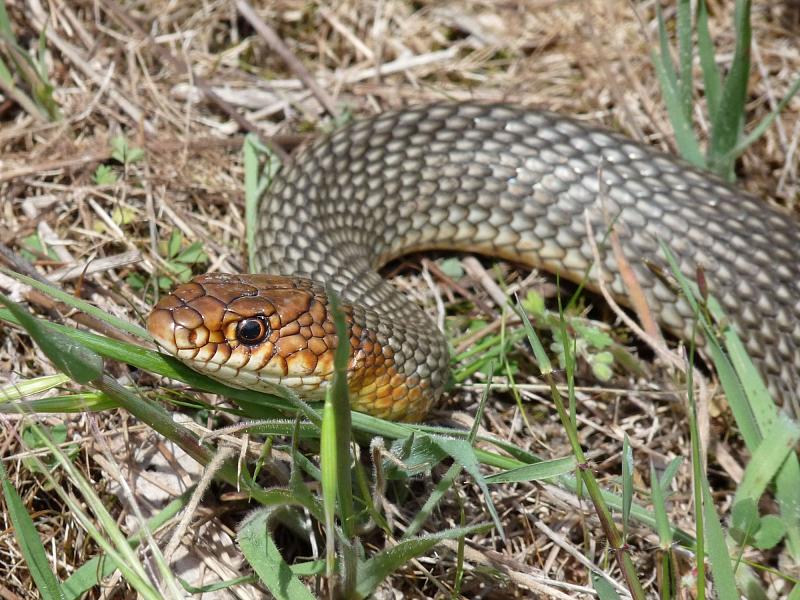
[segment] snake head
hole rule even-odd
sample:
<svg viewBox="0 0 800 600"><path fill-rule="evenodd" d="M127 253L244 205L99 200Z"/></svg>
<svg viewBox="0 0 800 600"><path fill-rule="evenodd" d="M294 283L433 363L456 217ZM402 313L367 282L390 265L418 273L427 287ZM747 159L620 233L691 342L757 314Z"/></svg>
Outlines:
<svg viewBox="0 0 800 600"><path fill-rule="evenodd" d="M147 319L148 329L162 349L175 356L193 369L234 387L274 392L276 384L288 385L311 397L333 373L332 355L336 344L335 327L327 306L327 298L318 285L306 279L264 275L206 274L180 285L156 304Z"/></svg>

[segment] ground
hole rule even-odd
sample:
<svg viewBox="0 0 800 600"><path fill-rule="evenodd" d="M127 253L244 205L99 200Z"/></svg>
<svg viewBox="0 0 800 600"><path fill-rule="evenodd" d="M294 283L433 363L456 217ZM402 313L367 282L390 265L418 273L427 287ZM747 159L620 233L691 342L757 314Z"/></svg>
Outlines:
<svg viewBox="0 0 800 600"><path fill-rule="evenodd" d="M348 119L414 103L467 99L521 104L550 110L602 125L668 151L676 150L651 58L659 37L653 2L528 0L523 2L345 1L333 4L288 0L257 3L252 7L320 87L312 90L241 14L243 2L50 2L6 0L11 29L21 47L35 56L42 32L44 63L60 118L51 121L45 112L23 106L0 86L0 242L17 270L27 266L111 314L141 324L157 279L177 270L242 272L246 263L242 147L246 133L253 132L285 154ZM621 578L590 505L554 484L493 485L492 495L507 535L504 543L495 532L470 538L462 597L525 598L561 592L569 597L591 597L588 564L599 564L619 587ZM579 434L602 486L618 491L621 444L626 433L634 450L637 499L647 505L651 462L661 470L676 456L689 457L686 399L674 391L669 374L609 312L597 308L590 315L607 323L616 340L632 348L648 372L646 380L616 363L610 381L597 381L585 364L579 370ZM130 526L130 503L142 502L144 514L200 476L192 461L122 410L67 416L67 440L80 443L75 461L94 482L120 522ZM479 320L497 328L500 311L484 281L496 277L492 263L437 257L433 266L416 256L392 264L388 274L434 312L438 295L449 310L454 346L461 353L481 339L465 330ZM2 461L36 522L59 577L66 578L98 550L62 503L29 468L21 416L6 414L0 440ZM800 7L790 0L753 3L753 69L745 119L756 124L782 99L800 70ZM545 458L569 455L569 446L548 394L522 351L513 359L521 402L502 389L491 395L482 422L484 430ZM211 488L197 514L197 538L186 535L178 572L195 583L230 578L246 569L232 540L234 527L248 508L246 499L222 485ZM800 99L796 98L736 165L740 186L795 213L800 195L797 148L800 137ZM716 508L724 520L749 457L719 392L700 408ZM441 546L397 572L381 589L382 597L442 597L450 593L456 552ZM0 330L0 386L57 372L21 329L3 324ZM483 492L464 475L426 526L436 532L465 522L486 519ZM4 510L0 538L0 597L36 597ZM482 390L480 374L464 380L432 415L435 423L469 427ZM430 494L427 477L387 491L387 519L401 527ZM47 317L96 329L97 321L72 315L0 273L0 290ZM673 481L669 511L674 524L692 532L691 469L686 460ZM650 528L637 525L631 536L632 556L643 581L653 587L658 539ZM731 58L733 2L710 2L711 31L723 69ZM499 265L509 287L554 297L555 279ZM107 373L148 390L166 382L120 364L106 363ZM792 571L780 548L771 552L747 551L754 564ZM691 555L680 550L685 597L695 597ZM778 598L789 590L782 578L759 570L760 581ZM225 416L192 412L193 420L209 427L229 424ZM264 483L276 486L287 473L281 456ZM128 495L113 481L118 468L135 484ZM699 104L695 111L701 137L708 135L707 117ZM383 547L384 537L374 532L364 539L370 550ZM126 583L112 578L108 595L121 598ZM285 552L308 553L312 548L293 547L287 530ZM674 6L661 2L671 29ZM63 422L62 416L41 415L47 425ZM256 588L242 588L242 596L260 597ZM422 271L435 274L429 287ZM603 303L589 296L584 305Z"/></svg>

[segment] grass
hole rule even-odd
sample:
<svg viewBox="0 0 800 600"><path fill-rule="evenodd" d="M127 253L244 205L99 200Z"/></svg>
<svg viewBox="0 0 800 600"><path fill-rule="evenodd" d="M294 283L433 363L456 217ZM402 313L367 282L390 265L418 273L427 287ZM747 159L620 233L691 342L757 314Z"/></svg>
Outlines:
<svg viewBox="0 0 800 600"><path fill-rule="evenodd" d="M3 310L4 322L26 322L43 344L39 353L17 327L4 327L0 359L20 375L2 388L5 399L4 504L19 538L0 538L1 587L74 598L119 568L126 576L117 586L150 597L175 597L185 591L264 585L277 597L303 597L315 582L355 598L383 585L412 596L472 597L494 586L496 593L589 597L616 598L625 593L731 597L737 587L746 597L788 596L796 581L777 561L796 559L797 425L779 416L710 298L697 297L698 328L719 344L710 347L731 407L689 402L683 411L671 392L623 389L645 369L660 390L669 389L672 376L638 358L627 371L624 334L586 319L585 306L548 311L547 293L528 294L532 281L505 269L500 282L519 292L538 327L534 335L505 305L483 315L446 284L448 327L457 346L456 378L464 390L434 417L450 426L394 424L334 408L342 393L323 406L224 387L140 346ZM12 73L14 86L31 99L0 110L12 127L0 132L0 149L10 169L0 173L0 194L9 190L67 243L53 245L16 203L4 208L9 232L25 232L27 258L48 274L69 258L139 250L144 260L74 279L57 298L142 344L149 338L135 323L152 295L205 264L224 270L245 270L236 249L273 165L254 136L216 145L230 133L222 113L181 95L186 70L174 74L158 53L180 39L189 64L237 88L229 100L240 103L255 89L253 74L290 81L292 76L222 11L209 7L202 27L162 7L176 30L162 33L146 6L136 18L152 25L153 44L126 25L124 8L102 4L90 11L65 5L68 28L58 21L36 30L14 3L6 16L20 48L56 43L51 56L38 51L36 65L57 65L55 98L68 123L50 130L22 70ZM758 91L740 94L746 44L728 38L730 22L743 34L747 4L694 15L697 49L689 45L692 17L684 1L675 5L678 60L670 76L663 44L655 78L629 7L597 2L590 23L569 3L522 15L498 6L506 31L494 29L486 6L465 2L466 21L445 14L431 3L385 3L385 12L366 19L353 2L326 13L280 1L266 18L308 66L360 114L381 106L446 97L524 100L661 139L662 123L651 111L659 74L675 84L678 113L696 140L717 138L695 154L726 177L747 141L755 144L736 161L752 190L773 192L777 178L789 182L776 193L792 205L791 139L797 81L775 76L778 96L767 102L760 77L750 76ZM104 454L105 439L122 438L131 449L149 449L153 439L130 428L129 413L205 465L194 489L152 514L134 515L138 534L109 520L101 505L110 499L103 483L119 476L106 465L136 463ZM191 551L202 551L205 537L176 516L197 517L224 536L248 511L235 536L247 566L209 583L182 580L168 570L170 539L191 535ZM291 108L270 114L268 101L236 107L266 135L316 126L320 115L306 96L288 83L272 99ZM775 23L779 8L767 7L750 15L768 73L796 73L800 64ZM737 61L738 84L706 75L727 62L727 52ZM567 372L562 384L536 382L549 360ZM75 48L103 68L93 78L72 63ZM358 78L379 61L400 69L400 75ZM426 67L402 67L402 48L433 61ZM128 546L161 558L143 579L141 562ZM88 540L72 554L70 512ZM765 126L785 107L786 141ZM484 304L484 292L455 271L451 278ZM204 493L220 499L217 515L196 508ZM672 32L668 14L648 14L648 24ZM534 362L522 344L533 335L543 338ZM83 151L106 147L105 158L80 163ZM213 476L241 494L235 499L211 486ZM704 419L710 420L715 444L703 447ZM693 84L693 55L699 59L703 85ZM227 447L232 432L244 458L238 461ZM456 50L445 64L435 62L441 46ZM212 404L209 393L231 398L236 406ZM121 76L119 57L140 77ZM261 419L228 429L229 418ZM188 413L196 422L174 421L174 411ZM58 562L47 555L51 547L65 548ZM758 124L742 128L744 110ZM87 422L91 433L73 450ZM72 384L52 364L85 384ZM74 299L89 293L95 306ZM178 383L158 388L160 376ZM709 51L712 32L721 49ZM54 420L47 412L75 414ZM65 199L47 206L48 194Z"/></svg>
<svg viewBox="0 0 800 600"><path fill-rule="evenodd" d="M673 62L665 20L662 11L658 9L659 51L653 57L662 93L680 154L692 164L716 173L725 180L735 181L735 161L764 133L800 89L800 77L797 77L778 105L745 135L744 130L749 77L751 69L751 12L752 4L750 0L736 0L732 26L735 36L733 55L725 78L721 75L709 26L708 6L705 0L697 1L695 14L691 15L691 2L687 0L676 0L677 65ZM702 151L694 121L694 100L695 90L694 61L695 51L698 55L702 73L704 109L711 126L706 152Z"/></svg>

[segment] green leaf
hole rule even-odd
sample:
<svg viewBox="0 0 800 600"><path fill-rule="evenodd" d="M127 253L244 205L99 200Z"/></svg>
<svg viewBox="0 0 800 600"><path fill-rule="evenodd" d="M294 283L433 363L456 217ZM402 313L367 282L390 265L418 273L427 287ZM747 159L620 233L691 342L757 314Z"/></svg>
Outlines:
<svg viewBox="0 0 800 600"><path fill-rule="evenodd" d="M32 395L39 394L69 382L70 378L62 373L49 375L21 381L0 388L0 405Z"/></svg>
<svg viewBox="0 0 800 600"><path fill-rule="evenodd" d="M533 464L509 470L486 477L486 483L490 484L545 480L574 471L577 463L574 456L569 456L557 459L543 461Z"/></svg>
<svg viewBox="0 0 800 600"><path fill-rule="evenodd" d="M533 351L536 362L542 375L550 375L553 371L552 364L549 359L539 338L519 300L517 300L516 309L518 316L522 319L523 327Z"/></svg>
<svg viewBox="0 0 800 600"><path fill-rule="evenodd" d="M767 485L771 482L790 454L794 453L794 449L800 438L800 424L781 412L778 419L766 433L763 439L754 452L736 492L734 504L738 503L745 498L749 498L756 502L760 499L766 489Z"/></svg>
<svg viewBox="0 0 800 600"><path fill-rule="evenodd" d="M702 507L704 518L706 549L710 559L711 569L718 598L738 598L733 568L725 539L724 533L715 508L714 497L704 474L698 484L702 486Z"/></svg>
<svg viewBox="0 0 800 600"><path fill-rule="evenodd" d="M492 524L486 523L460 528L454 528L430 535L422 536L401 541L394 546L380 552L368 560L360 564L358 571L357 598L365 598L371 595L382 581L400 567L410 560L426 553L440 542L447 539L455 539L487 531L492 528Z"/></svg>
<svg viewBox="0 0 800 600"><path fill-rule="evenodd" d="M111 157L126 166L141 160L144 156L144 151L140 148L130 146L128 141L123 135L119 135L112 138L111 142L112 152Z"/></svg>
<svg viewBox="0 0 800 600"><path fill-rule="evenodd" d="M533 290L529 290L525 297L521 302L524 309L535 316L541 316L545 314L546 307L544 297Z"/></svg>
<svg viewBox="0 0 800 600"><path fill-rule="evenodd" d="M55 299L94 317L116 328L148 341L152 341L152 337L145 328L121 318L112 315L77 297L51 285L45 284L25 275L0 267L0 271L42 292ZM67 331L75 330L68 327Z"/></svg>
<svg viewBox="0 0 800 600"><path fill-rule="evenodd" d="M29 571L35 583L38 595L45 600L66 599L56 576L50 568L45 550L34 524L21 498L9 480L2 462L0 460L0 479L7 509L13 531L26 562Z"/></svg>
<svg viewBox="0 0 800 600"><path fill-rule="evenodd" d="M281 167L280 158L259 140L257 135L250 133L245 138L243 149L245 201L245 213L248 256L248 264L250 272L256 272L255 255L256 248L255 235L258 224L259 206L262 195L269 186ZM261 168L262 157L264 164Z"/></svg>
<svg viewBox="0 0 800 600"><path fill-rule="evenodd" d="M468 441L448 438L437 436L430 436L429 439L431 443L437 446L448 454L464 468L472 477L483 493L487 508L494 522L500 537L505 541L505 536L503 527L494 505L484 477L480 470L480 464L472 446Z"/></svg>
<svg viewBox="0 0 800 600"><path fill-rule="evenodd" d="M659 81L661 91L668 114L675 136L676 145L682 157L695 166L703 167L705 163L697 138L692 128L691 115L687 115L684 111L685 104L682 98L682 93L679 87L676 72L669 51L668 37L660 5L657 5L657 13L659 30L660 50L660 55L653 54L652 59Z"/></svg>
<svg viewBox="0 0 800 600"><path fill-rule="evenodd" d="M594 354L590 354L587 359L592 369L593 374L601 381L605 382L610 380L613 374L612 366L614 361L614 355L610 352L601 352Z"/></svg>
<svg viewBox="0 0 800 600"><path fill-rule="evenodd" d="M714 48L708 25L708 12L706 0L699 0L697 6L697 13L696 20L698 53L702 70L707 109L710 115L716 114L719 109L719 101L721 85L721 78L716 63Z"/></svg>
<svg viewBox="0 0 800 600"><path fill-rule="evenodd" d="M613 339L609 334L597 327L575 319L571 323L577 334L592 346L598 349L603 349L613 345Z"/></svg>
<svg viewBox="0 0 800 600"><path fill-rule="evenodd" d="M596 591L600 600L621 600L621 597L617 593L615 589L605 578L593 571L591 571L591 576L592 584Z"/></svg>
<svg viewBox="0 0 800 600"><path fill-rule="evenodd" d="M175 261L190 265L201 264L208 262L208 256L203 251L202 242L196 241L191 244L186 248L178 253L174 258Z"/></svg>
<svg viewBox="0 0 800 600"><path fill-rule="evenodd" d="M752 545L759 549L766 550L774 548L781 540L786 533L786 528L781 518L775 515L766 515L760 519L759 528L755 533L752 540Z"/></svg>
<svg viewBox="0 0 800 600"><path fill-rule="evenodd" d="M731 512L731 525L729 531L733 539L740 545L747 545L751 544L751 540L754 533L759 527L759 518L756 503L752 498L746 498L739 501L734 504Z"/></svg>
<svg viewBox="0 0 800 600"><path fill-rule="evenodd" d="M677 28L680 75L679 84L683 110L687 120L691 120L692 110L692 70L693 54L691 16L691 0L677 0Z"/></svg>
<svg viewBox="0 0 800 600"><path fill-rule="evenodd" d="M175 257L179 254L183 241L183 235L179 229L174 228L171 233L169 239L167 243L167 257L171 259Z"/></svg>
<svg viewBox="0 0 800 600"><path fill-rule="evenodd" d="M662 494L666 497L671 483L683 461L683 457L677 456L671 460L666 469L665 469L661 478Z"/></svg>
<svg viewBox="0 0 800 600"><path fill-rule="evenodd" d="M314 596L309 591L294 574L281 555L270 533L268 524L271 512L267 510L259 510L248 517L242 525L237 536L237 540L245 558L275 598L279 600L314 600Z"/></svg>
<svg viewBox="0 0 800 600"><path fill-rule="evenodd" d="M437 261L437 265L444 274L452 279L457 280L462 278L465 273L460 260L456 257L450 257Z"/></svg>
<svg viewBox="0 0 800 600"><path fill-rule="evenodd" d="M99 186L113 185L119 179L111 166L100 164L96 169L92 177L94 183Z"/></svg>
<svg viewBox="0 0 800 600"><path fill-rule="evenodd" d="M115 561L106 554L96 556L84 563L63 583L62 588L67 600L75 600L115 572L117 568ZM128 539L132 548L136 548L149 533L157 530L166 523L174 519L186 506L189 502L196 487L192 486L162 509L154 516L147 520L146 527L138 530Z"/></svg>

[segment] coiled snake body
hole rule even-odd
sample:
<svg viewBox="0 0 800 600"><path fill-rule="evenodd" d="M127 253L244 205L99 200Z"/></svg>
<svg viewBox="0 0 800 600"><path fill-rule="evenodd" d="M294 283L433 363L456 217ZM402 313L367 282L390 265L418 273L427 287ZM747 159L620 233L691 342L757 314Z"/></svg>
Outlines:
<svg viewBox="0 0 800 600"><path fill-rule="evenodd" d="M279 382L318 397L332 371L333 327L322 282L328 282L341 294L347 313L352 349L349 377L354 409L393 419L419 420L442 393L448 367L447 343L430 319L377 273L376 268L403 253L429 249L473 251L552 271L572 280L581 280L593 261L583 216L586 210L599 242L609 227L597 198L601 191L606 210L617 217L615 224L625 255L644 290L647 301L663 326L683 337L690 335L692 312L687 303L650 271L643 259L663 264L658 241L663 240L678 258L683 273L693 279L698 265L705 270L711 293L720 300L777 400L797 404L800 394L800 227L790 216L677 159L630 140L557 115L506 106L459 103L405 109L358 121L313 144L276 178L262 203L256 235L258 271L272 275L205 275L179 287L156 305L147 323L160 345L194 368L234 386L268 389ZM626 293L612 252L603 258L610 291L625 303Z"/></svg>

